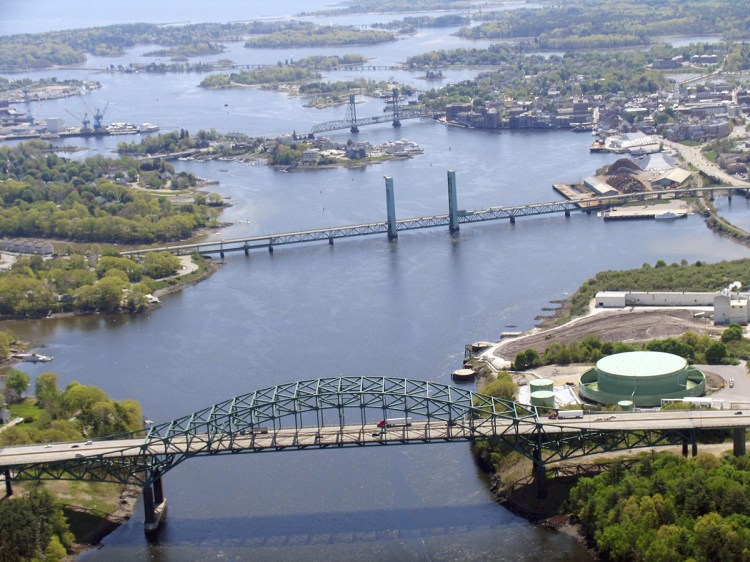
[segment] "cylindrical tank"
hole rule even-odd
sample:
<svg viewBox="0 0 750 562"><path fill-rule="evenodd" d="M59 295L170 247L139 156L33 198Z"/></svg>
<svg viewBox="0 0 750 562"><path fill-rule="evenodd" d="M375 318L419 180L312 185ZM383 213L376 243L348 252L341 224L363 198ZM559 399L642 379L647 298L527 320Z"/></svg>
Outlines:
<svg viewBox="0 0 750 562"><path fill-rule="evenodd" d="M477 354L495 345L491 342L487 341L478 341L471 344L471 349L472 353Z"/></svg>
<svg viewBox="0 0 750 562"><path fill-rule="evenodd" d="M452 374L452 379L455 381L462 382L473 381L475 377L476 372L472 369L468 369L461 369L455 370Z"/></svg>
<svg viewBox="0 0 750 562"><path fill-rule="evenodd" d="M553 381L549 379L536 379L529 382L530 390L531 392L540 391L546 391L553 392Z"/></svg>
<svg viewBox="0 0 750 562"><path fill-rule="evenodd" d="M542 390L531 392L531 404L534 406L546 408L554 408L555 404L555 397L554 392L550 391Z"/></svg>
<svg viewBox="0 0 750 562"><path fill-rule="evenodd" d="M622 401L618 401L617 405L621 407L623 411L628 412L634 412L635 410L634 402L630 400L620 400Z"/></svg>

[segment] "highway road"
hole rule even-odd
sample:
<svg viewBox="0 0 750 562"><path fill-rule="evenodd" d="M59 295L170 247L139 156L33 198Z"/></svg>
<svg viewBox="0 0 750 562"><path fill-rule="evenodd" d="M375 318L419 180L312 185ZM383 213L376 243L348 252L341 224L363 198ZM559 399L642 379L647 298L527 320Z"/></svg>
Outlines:
<svg viewBox="0 0 750 562"><path fill-rule="evenodd" d="M0 450L0 468L22 465L89 459L95 462L108 458L135 457L157 455L190 455L249 450L260 451L305 448L319 448L411 442L468 440L477 435L491 435L496 432L511 436L517 431L509 420L497 419L495 425L489 420L475 420L474 433L466 426L438 421L414 420L409 427L394 427L383 430L375 425L292 429L270 430L266 433L215 436L211 440L207 434L196 434L189 438L179 435L168 440L158 438L98 441L5 447ZM542 418L520 422L517 429L520 434L533 434L541 424L547 434L574 433L584 430L623 431L684 429L725 429L750 427L750 409L744 410L710 410L664 411L613 414L599 413L578 418L553 420Z"/></svg>

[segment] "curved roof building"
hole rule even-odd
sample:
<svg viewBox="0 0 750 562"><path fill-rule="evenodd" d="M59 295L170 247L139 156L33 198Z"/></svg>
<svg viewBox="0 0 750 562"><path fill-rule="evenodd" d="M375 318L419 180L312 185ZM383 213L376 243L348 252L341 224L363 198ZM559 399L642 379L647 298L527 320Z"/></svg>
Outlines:
<svg viewBox="0 0 750 562"><path fill-rule="evenodd" d="M579 390L582 397L592 401L604 404L615 404L624 400L632 401L636 407L660 406L662 398L678 398L699 396L705 393L705 376L700 370L690 367L684 358L669 353L648 351L637 351L610 355L599 360L594 368L587 371L581 376Z"/></svg>

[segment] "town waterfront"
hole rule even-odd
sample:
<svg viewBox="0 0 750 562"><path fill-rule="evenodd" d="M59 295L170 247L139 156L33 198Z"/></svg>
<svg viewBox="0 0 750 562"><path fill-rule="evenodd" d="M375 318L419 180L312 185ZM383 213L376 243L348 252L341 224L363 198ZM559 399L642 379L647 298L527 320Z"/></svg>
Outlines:
<svg viewBox="0 0 750 562"><path fill-rule="evenodd" d="M74 380L100 386L114 398L139 400L147 417L161 423L227 398L280 383L332 375L390 375L449 382L451 371L460 366L465 342L498 338L501 331L531 328L550 302L563 299L599 270L638 267L647 262L714 261L748 256L747 250L710 232L697 215L681 221L609 222L581 213L566 219L560 215L465 226L455 235L436 229L401 234L396 243L377 237L292 247L229 257L219 272L206 281L163 299L161 308L136 316L98 316L1 323L56 358L50 365L19 364L33 376L48 369L59 373L62 385ZM492 502L486 477L475 467L466 443L196 458L169 472L164 481L170 512L156 542L143 537L141 505L131 520L104 540L104 548L84 554L82 560L348 560L587 560L587 554L572 538L535 527ZM384 175L395 178L397 215L401 218L447 212L446 169L456 170L460 208L469 209L555 200L552 183L579 180L617 157L587 152L591 137L566 131L476 131L411 120L396 131L387 124L362 129L357 138L374 144L403 137L418 143L425 153L415 158L362 168L290 173L234 162L175 162L175 167L221 182L210 188L229 199L222 220L235 223L219 235L228 237L385 220ZM109 106L112 121L157 122L164 128L235 130L252 135L277 134L343 116L344 108L304 109L300 99L261 90L204 91L198 88L199 75L91 74L104 85L86 99L91 108ZM138 137L65 140L89 149L77 155L108 154L117 142ZM27 109L41 118L60 114L77 99L32 103ZM363 103L363 116L383 111L379 101ZM330 136L344 143L350 135L344 132ZM395 61L415 53L413 43Z"/></svg>

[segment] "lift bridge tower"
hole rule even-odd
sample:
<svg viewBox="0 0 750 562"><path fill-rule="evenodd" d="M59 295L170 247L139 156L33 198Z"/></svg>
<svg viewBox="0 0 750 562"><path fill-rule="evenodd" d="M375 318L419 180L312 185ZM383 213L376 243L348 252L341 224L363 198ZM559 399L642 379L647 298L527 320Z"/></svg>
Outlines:
<svg viewBox="0 0 750 562"><path fill-rule="evenodd" d="M349 103L347 107L345 117L345 121L350 124L350 133L358 133L359 131L357 124L356 108L355 95L350 93L349 98Z"/></svg>

